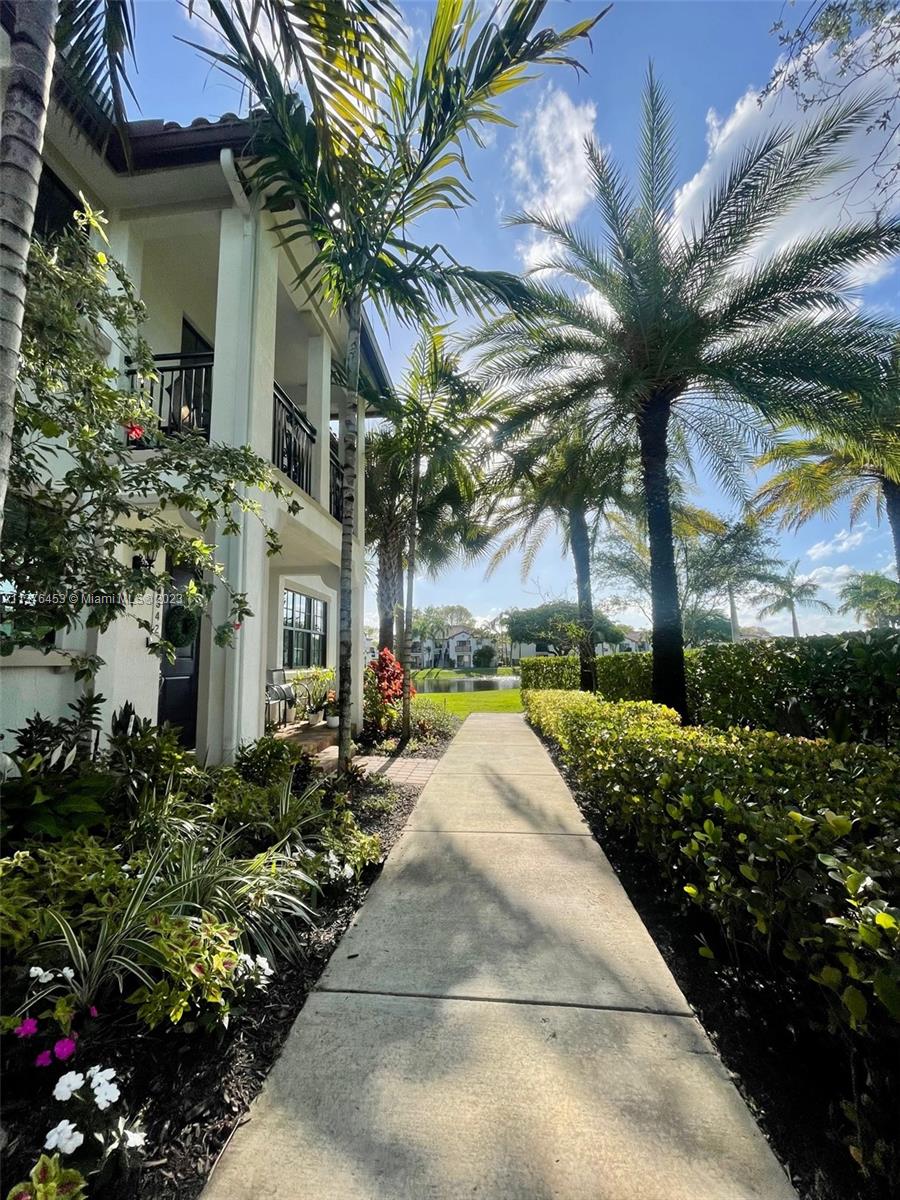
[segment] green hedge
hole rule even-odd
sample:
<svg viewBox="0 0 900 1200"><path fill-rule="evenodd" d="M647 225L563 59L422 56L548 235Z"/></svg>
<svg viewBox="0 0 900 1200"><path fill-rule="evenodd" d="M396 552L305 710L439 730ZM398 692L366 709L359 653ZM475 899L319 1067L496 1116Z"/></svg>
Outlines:
<svg viewBox="0 0 900 1200"><path fill-rule="evenodd" d="M689 706L696 721L725 728L732 725L845 741L894 744L900 741L900 631L882 630L863 633L714 645L686 652ZM596 659L598 692L608 700L643 700L651 698L650 654L617 654ZM576 658L550 657L523 660L521 669L523 689L545 688L570 689L578 687L578 664Z"/></svg>
<svg viewBox="0 0 900 1200"><path fill-rule="evenodd" d="M644 703L608 702L581 693L529 691L525 695L526 713L537 730L556 741L577 785L610 826L628 830L638 845L658 862L671 889L713 915L736 953L750 942L773 963L773 971L813 980L822 1023L837 1020L855 1032L900 1019L900 908L895 907L900 889L900 755L879 747L792 738L760 731L681 728L673 711Z"/></svg>

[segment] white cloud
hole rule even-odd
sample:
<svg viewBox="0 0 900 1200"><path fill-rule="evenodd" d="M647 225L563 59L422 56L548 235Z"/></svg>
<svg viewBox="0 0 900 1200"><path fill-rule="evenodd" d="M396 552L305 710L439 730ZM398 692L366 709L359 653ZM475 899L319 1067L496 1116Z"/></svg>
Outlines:
<svg viewBox="0 0 900 1200"><path fill-rule="evenodd" d="M824 566L816 568L802 577L802 579L813 581L821 588L825 590L834 591L859 569L846 563L833 566Z"/></svg>
<svg viewBox="0 0 900 1200"><path fill-rule="evenodd" d="M870 526L864 525L853 531L843 529L836 534L828 541L820 541L812 545L806 552L807 556L817 561L836 553L844 553L860 546L865 539Z"/></svg>
<svg viewBox="0 0 900 1200"><path fill-rule="evenodd" d="M584 141L593 131L597 113L595 104L589 99L578 105L564 89L549 85L542 92L535 107L522 116L508 159L517 203L525 208L547 210L567 221L575 220L583 210L590 196L590 178L584 151ZM525 266L531 268L539 266L547 247L545 239L529 234L518 244L517 250Z"/></svg>
<svg viewBox="0 0 900 1200"><path fill-rule="evenodd" d="M702 167L676 194L676 218L681 229L688 230L699 223L706 199L745 146L772 131L775 126L798 128L822 115L823 108L814 104L805 114L799 97L787 87L773 93L760 103L758 90L749 88L725 118L711 108L706 117L707 158ZM862 127L843 143L838 156L849 164L819 187L819 194L809 196L784 215L753 248L749 258L765 257L795 240L871 215L876 205L875 180L859 173L883 146L884 131ZM883 91L889 84L886 70L874 70L862 80L848 83L844 99ZM850 282L857 288L874 283L894 270L888 262L859 267ZM833 79L837 70L824 47L817 56L822 76ZM887 150L890 161L900 163L900 143ZM891 164L882 158L882 171Z"/></svg>

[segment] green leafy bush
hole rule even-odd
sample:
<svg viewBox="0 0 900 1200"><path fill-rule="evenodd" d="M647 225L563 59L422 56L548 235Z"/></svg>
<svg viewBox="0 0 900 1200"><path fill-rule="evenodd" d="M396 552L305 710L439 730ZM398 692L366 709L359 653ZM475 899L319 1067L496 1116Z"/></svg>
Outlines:
<svg viewBox="0 0 900 1200"><path fill-rule="evenodd" d="M249 782L261 785L278 784L291 777L298 755L297 751L286 741L266 735L253 742L242 744L236 753L234 767L241 778Z"/></svg>
<svg viewBox="0 0 900 1200"><path fill-rule="evenodd" d="M688 700L695 721L724 728L733 724L810 737L828 737L834 740L894 744L900 740L900 630L874 630L862 633L713 645L686 652ZM647 700L651 692L651 656L647 654L604 655L596 660L598 692L609 700ZM543 657L522 661L522 689L575 689L578 685L578 659Z"/></svg>
<svg viewBox="0 0 900 1200"><path fill-rule="evenodd" d="M0 945L20 953L57 931L50 913L51 907L68 918L89 921L118 911L134 886L120 850L104 843L84 832L70 834L53 844L36 844L0 861Z"/></svg>
<svg viewBox="0 0 900 1200"><path fill-rule="evenodd" d="M530 721L558 743L578 785L610 826L627 829L639 846L657 861L675 892L714 915L735 952L752 943L771 960L774 973L785 972L818 985L814 992L822 1021L862 1032L900 1018L900 908L895 907L900 886L900 757L879 747L790 738L762 731L681 728L672 714L648 704L610 703L581 694L528 692L524 700Z"/></svg>

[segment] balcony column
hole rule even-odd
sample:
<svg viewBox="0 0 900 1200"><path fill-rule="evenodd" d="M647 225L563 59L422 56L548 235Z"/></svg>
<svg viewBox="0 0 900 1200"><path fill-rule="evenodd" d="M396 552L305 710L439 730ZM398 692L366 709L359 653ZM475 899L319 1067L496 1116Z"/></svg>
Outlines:
<svg viewBox="0 0 900 1200"><path fill-rule="evenodd" d="M277 244L264 215L255 211L245 217L238 208L224 210L221 215L210 439L234 446L248 445L260 456L270 461L272 450L274 358L277 287ZM240 536L218 539L217 556L233 589L245 594L253 614L236 633L233 648L215 647L211 630L227 619L227 598L222 587L216 590L203 650L207 666L201 681L200 711L205 740L200 743L212 761L230 761L240 743L260 736L264 726L264 694L268 644L267 629L269 572L264 531L254 514L240 515ZM277 506L271 497L257 495L267 522L277 520Z"/></svg>
<svg viewBox="0 0 900 1200"><path fill-rule="evenodd" d="M306 417L316 429L316 440L313 452L311 494L324 509L329 509L330 481L330 420L331 398L331 345L324 336L313 336L308 341L308 351L306 406Z"/></svg>

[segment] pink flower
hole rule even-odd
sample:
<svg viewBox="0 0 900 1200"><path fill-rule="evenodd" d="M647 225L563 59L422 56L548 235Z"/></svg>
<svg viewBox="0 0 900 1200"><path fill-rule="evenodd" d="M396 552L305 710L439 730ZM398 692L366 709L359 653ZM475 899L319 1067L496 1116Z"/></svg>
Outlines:
<svg viewBox="0 0 900 1200"><path fill-rule="evenodd" d="M124 427L129 440L140 440L143 436L145 431L143 426L135 422L129 422Z"/></svg>
<svg viewBox="0 0 900 1200"><path fill-rule="evenodd" d="M35 1067L47 1067L51 1065L52 1061L52 1055L50 1050L45 1050L38 1054L35 1059Z"/></svg>
<svg viewBox="0 0 900 1200"><path fill-rule="evenodd" d="M237 622L233 624L233 630L238 631L240 630L242 626L242 622Z"/></svg>
<svg viewBox="0 0 900 1200"><path fill-rule="evenodd" d="M99 1014L95 1005L91 1005L88 1010L90 1017L97 1018Z"/></svg>
<svg viewBox="0 0 900 1200"><path fill-rule="evenodd" d="M76 1052L76 1042L71 1038L67 1037L59 1040L55 1043L53 1050L57 1059L64 1061L71 1057Z"/></svg>
<svg viewBox="0 0 900 1200"><path fill-rule="evenodd" d="M27 1038L32 1036L38 1032L38 1020L32 1017L24 1018L14 1030L15 1035L20 1038Z"/></svg>

